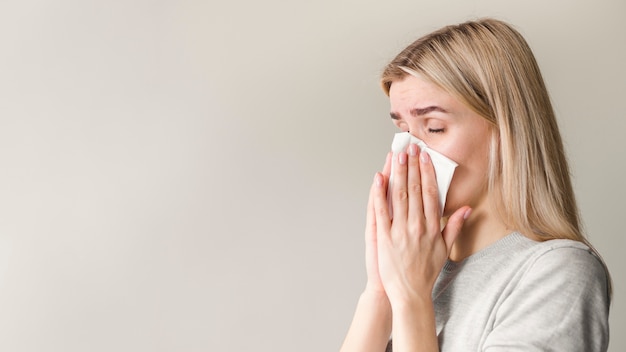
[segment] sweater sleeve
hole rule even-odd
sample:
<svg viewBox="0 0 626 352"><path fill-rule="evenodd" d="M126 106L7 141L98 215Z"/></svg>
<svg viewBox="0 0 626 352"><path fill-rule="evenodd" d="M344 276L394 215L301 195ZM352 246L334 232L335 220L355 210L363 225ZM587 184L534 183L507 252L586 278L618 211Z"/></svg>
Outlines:
<svg viewBox="0 0 626 352"><path fill-rule="evenodd" d="M605 267L599 259L586 248L568 247L550 247L536 258L525 271L522 277L497 310L492 330L485 340L484 351L488 352L505 351L562 351L603 352L607 351L609 338L608 317L610 301L608 290L608 277Z"/></svg>

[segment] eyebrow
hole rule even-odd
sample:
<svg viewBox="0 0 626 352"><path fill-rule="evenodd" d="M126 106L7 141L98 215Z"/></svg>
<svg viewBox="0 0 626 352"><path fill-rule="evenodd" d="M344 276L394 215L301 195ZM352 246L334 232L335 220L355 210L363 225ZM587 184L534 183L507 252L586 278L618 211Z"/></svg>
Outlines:
<svg viewBox="0 0 626 352"><path fill-rule="evenodd" d="M429 107L421 108L415 108L409 111L412 116L422 116L434 111L446 113L447 111L444 109L438 106L427 106ZM400 120L400 116L396 113L392 112L390 114L391 119L396 120Z"/></svg>

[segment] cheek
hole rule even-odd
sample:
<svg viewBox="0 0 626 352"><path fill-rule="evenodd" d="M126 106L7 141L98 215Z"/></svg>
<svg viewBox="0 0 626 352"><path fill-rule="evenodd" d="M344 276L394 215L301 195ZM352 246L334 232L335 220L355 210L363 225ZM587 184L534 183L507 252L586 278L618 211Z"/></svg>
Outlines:
<svg viewBox="0 0 626 352"><path fill-rule="evenodd" d="M477 146L454 153L450 153L450 158L458 163L447 196L445 211L449 215L461 206L468 205L475 207L482 202L487 193L488 177L489 153L488 149L481 148Z"/></svg>
<svg viewBox="0 0 626 352"><path fill-rule="evenodd" d="M444 215L448 216L461 207L468 205L474 208L479 207L487 197L487 181L486 172L483 170L478 173L470 171L461 167L457 169L452 180L446 199Z"/></svg>

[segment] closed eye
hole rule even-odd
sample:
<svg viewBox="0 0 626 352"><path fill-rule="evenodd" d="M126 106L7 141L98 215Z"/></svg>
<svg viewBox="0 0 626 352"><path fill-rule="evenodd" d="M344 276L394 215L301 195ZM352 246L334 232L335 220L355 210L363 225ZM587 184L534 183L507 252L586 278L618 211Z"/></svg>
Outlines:
<svg viewBox="0 0 626 352"><path fill-rule="evenodd" d="M428 131L430 133L442 133L444 132L444 128L439 128L435 129L433 128L429 128Z"/></svg>

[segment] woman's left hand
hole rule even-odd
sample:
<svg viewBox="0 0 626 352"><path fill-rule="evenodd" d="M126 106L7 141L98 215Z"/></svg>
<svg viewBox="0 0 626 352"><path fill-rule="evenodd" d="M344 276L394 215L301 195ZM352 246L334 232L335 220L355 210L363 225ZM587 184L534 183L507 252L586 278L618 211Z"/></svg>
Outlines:
<svg viewBox="0 0 626 352"><path fill-rule="evenodd" d="M430 300L434 283L449 255L453 244L459 234L464 221L472 210L468 207L462 207L450 216L447 224L442 232L440 208L438 202L438 191L433 164L428 154L424 150L420 153L417 145L411 144L406 152L399 153L394 162L394 183L391 190L391 201L393 208L393 220L390 215L387 193L387 178L379 172L375 178L374 206L378 252L378 261L380 278L392 306L418 298Z"/></svg>

